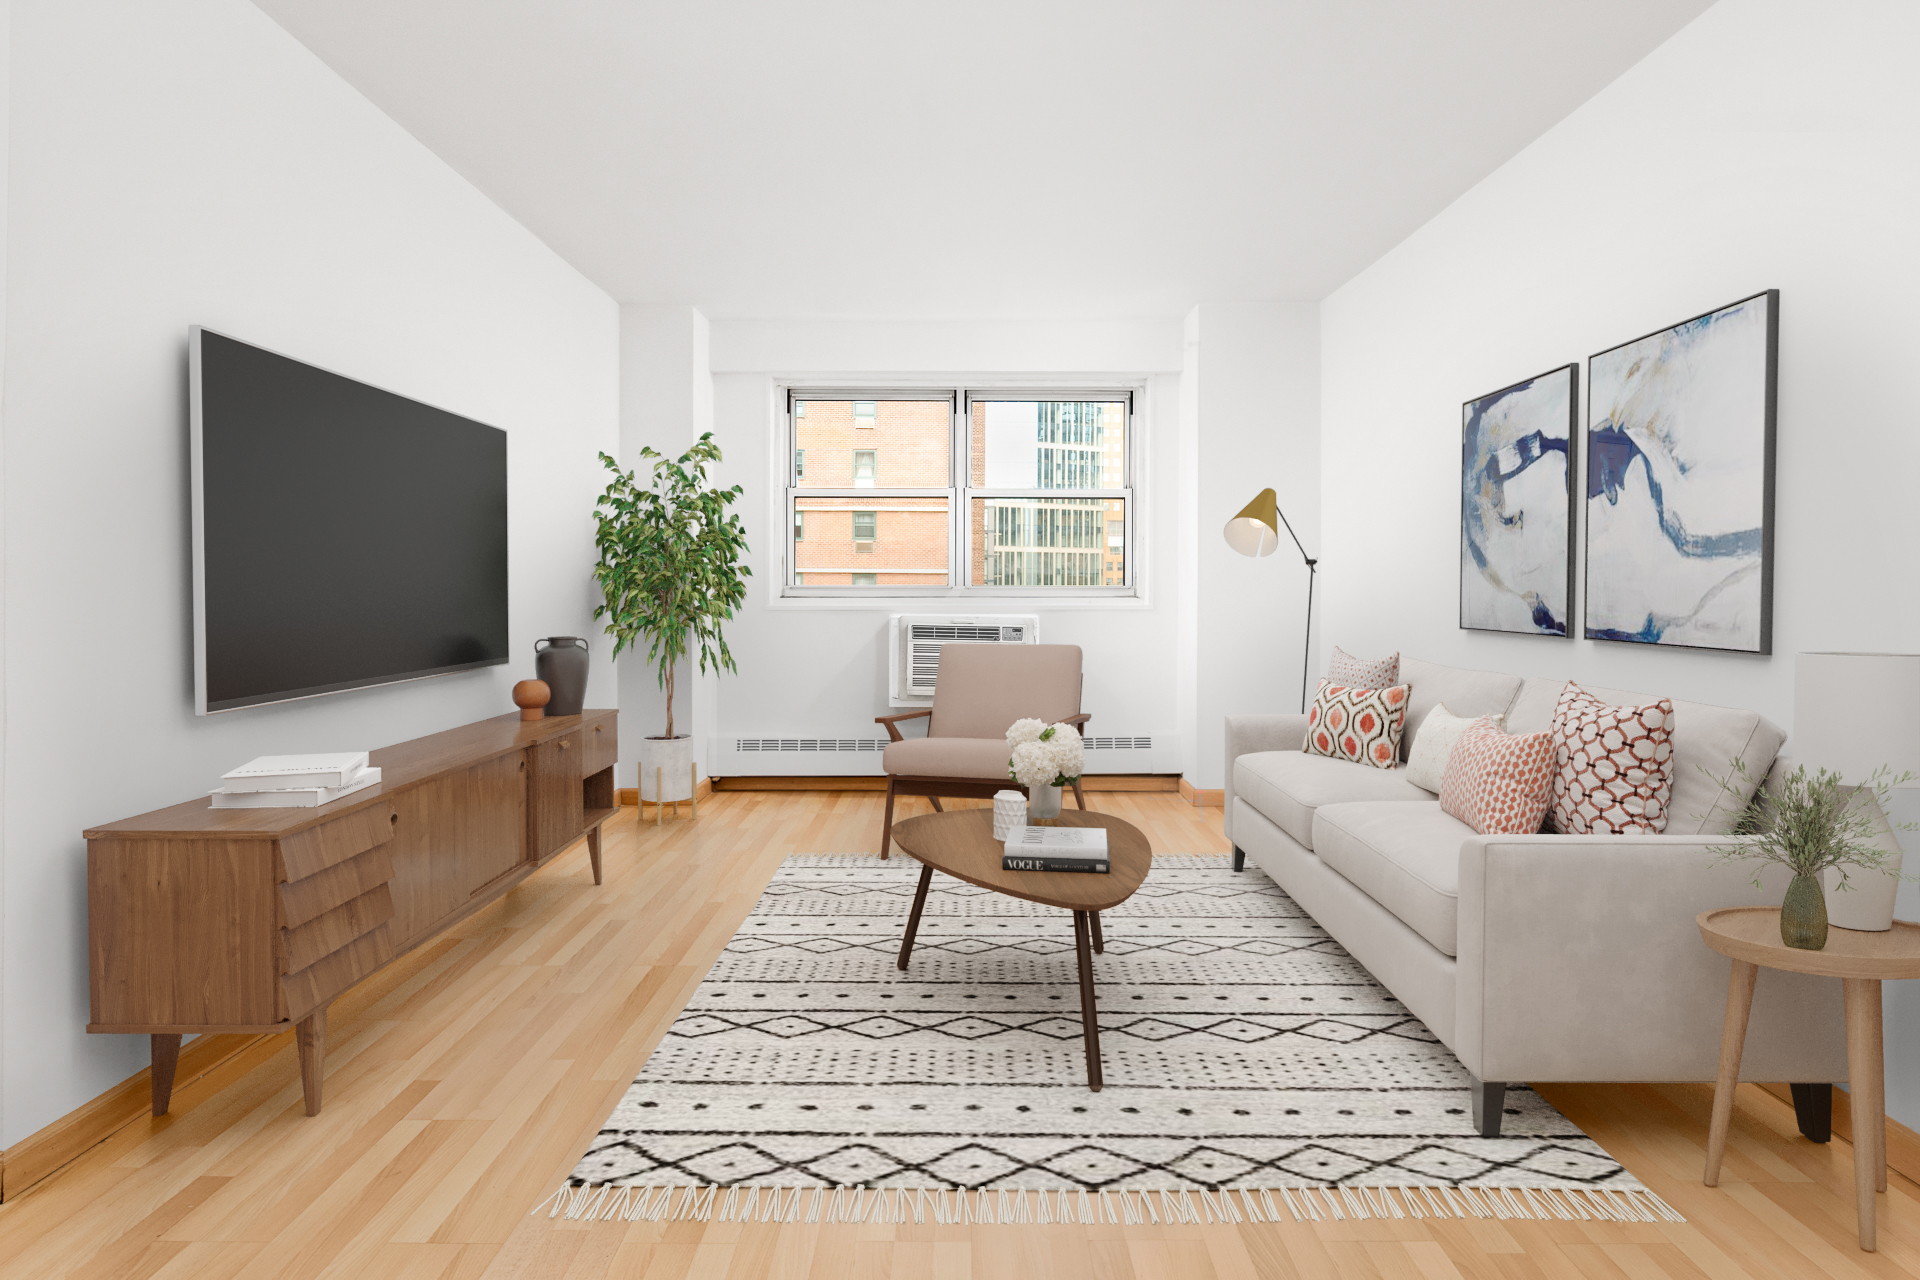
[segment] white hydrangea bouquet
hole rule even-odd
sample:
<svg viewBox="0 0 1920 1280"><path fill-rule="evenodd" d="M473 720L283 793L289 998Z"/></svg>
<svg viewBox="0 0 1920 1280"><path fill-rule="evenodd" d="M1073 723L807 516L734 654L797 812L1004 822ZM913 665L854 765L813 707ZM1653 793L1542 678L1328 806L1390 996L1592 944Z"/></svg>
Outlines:
<svg viewBox="0 0 1920 1280"><path fill-rule="evenodd" d="M1006 740L1010 753L1008 771L1010 778L1031 789L1071 785L1082 773L1085 761L1084 747L1079 734L1071 725L1060 723L1049 725L1036 717L1016 721L1007 731Z"/></svg>

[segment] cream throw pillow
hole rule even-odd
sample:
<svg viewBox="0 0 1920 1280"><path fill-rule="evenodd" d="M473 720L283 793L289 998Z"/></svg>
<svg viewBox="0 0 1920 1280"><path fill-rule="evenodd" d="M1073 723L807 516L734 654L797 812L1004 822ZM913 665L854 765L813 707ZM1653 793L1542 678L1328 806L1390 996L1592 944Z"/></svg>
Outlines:
<svg viewBox="0 0 1920 1280"><path fill-rule="evenodd" d="M1450 713L1442 703L1433 709L1423 722L1416 735L1409 754L1407 779L1417 786L1437 794L1441 789L1448 758L1455 743L1464 731L1477 720L1486 720L1499 727L1504 717L1500 714L1481 717L1463 718Z"/></svg>

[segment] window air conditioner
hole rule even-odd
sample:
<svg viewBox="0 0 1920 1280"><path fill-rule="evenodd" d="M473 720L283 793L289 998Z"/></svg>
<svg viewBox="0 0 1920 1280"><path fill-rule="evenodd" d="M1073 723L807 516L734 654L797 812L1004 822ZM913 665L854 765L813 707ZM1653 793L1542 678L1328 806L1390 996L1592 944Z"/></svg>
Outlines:
<svg viewBox="0 0 1920 1280"><path fill-rule="evenodd" d="M950 643L1037 644L1037 616L968 615L892 615L889 621L889 671L890 705L897 707L919 707L932 705L941 647Z"/></svg>

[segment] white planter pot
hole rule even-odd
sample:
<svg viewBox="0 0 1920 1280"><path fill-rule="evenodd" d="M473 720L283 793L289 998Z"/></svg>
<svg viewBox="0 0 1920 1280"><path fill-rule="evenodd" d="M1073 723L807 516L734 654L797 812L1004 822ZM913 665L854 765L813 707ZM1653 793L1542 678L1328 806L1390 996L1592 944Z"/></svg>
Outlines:
<svg viewBox="0 0 1920 1280"><path fill-rule="evenodd" d="M680 735L673 738L646 737L640 740L639 767L639 798L646 803L687 801L692 799L694 783L693 770L693 739L691 735Z"/></svg>
<svg viewBox="0 0 1920 1280"><path fill-rule="evenodd" d="M1871 842L1890 856L1886 871L1872 871L1849 867L1847 879L1852 888L1844 892L1836 890L1841 878L1838 868L1828 868L1823 879L1829 922L1831 926L1859 931L1886 931L1891 928L1902 867L1902 852L1897 838L1871 791L1856 789L1876 828Z"/></svg>

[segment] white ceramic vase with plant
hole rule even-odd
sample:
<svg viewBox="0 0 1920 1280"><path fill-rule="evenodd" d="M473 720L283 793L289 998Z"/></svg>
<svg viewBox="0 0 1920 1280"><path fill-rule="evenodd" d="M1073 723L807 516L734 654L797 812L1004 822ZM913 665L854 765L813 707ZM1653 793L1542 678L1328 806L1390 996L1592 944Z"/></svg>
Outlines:
<svg viewBox="0 0 1920 1280"><path fill-rule="evenodd" d="M1793 875L1782 904L1780 931L1786 947L1824 950L1830 924L1824 888L1848 892L1856 889L1849 871L1876 886L1901 879L1901 854L1885 812L1893 788L1909 784L1912 775L1893 776L1883 767L1858 787L1845 784L1841 775L1822 769L1810 775L1805 765L1767 785L1756 785L1741 761L1735 760L1728 778L1716 780L1732 795L1753 788L1753 794L1733 832L1744 839L1719 851L1716 862L1776 863ZM1743 785L1738 791L1732 782L1737 776ZM1901 823L1897 829L1913 829L1913 824ZM1756 870L1755 887L1762 883Z"/></svg>
<svg viewBox="0 0 1920 1280"><path fill-rule="evenodd" d="M1059 817L1062 804L1061 787L1072 785L1081 776L1085 760L1083 744L1077 729L1065 723L1048 724L1038 718L1026 718L1015 722L1007 731L1006 740L1010 754L1008 775L1027 789L1028 797L1028 822L1034 825L1046 825Z"/></svg>

